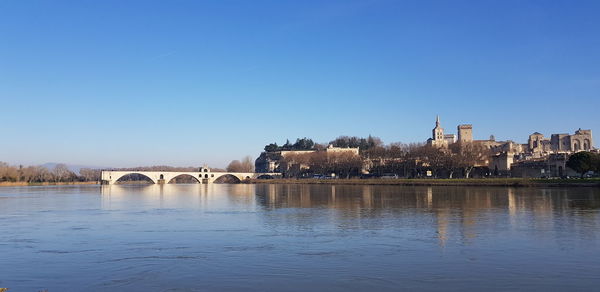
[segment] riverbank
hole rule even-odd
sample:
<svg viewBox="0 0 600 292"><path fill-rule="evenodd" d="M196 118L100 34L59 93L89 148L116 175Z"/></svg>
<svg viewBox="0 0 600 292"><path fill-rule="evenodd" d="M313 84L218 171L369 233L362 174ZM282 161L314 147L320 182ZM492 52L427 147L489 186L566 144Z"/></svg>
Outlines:
<svg viewBox="0 0 600 292"><path fill-rule="evenodd" d="M247 181L248 183L261 184L313 184L358 185L390 185L413 186L500 186L523 187L600 187L600 179L540 179L518 178L484 178L480 179L270 179L266 180L262 179L252 179Z"/></svg>
<svg viewBox="0 0 600 292"><path fill-rule="evenodd" d="M97 182L41 182L37 183L21 182L0 182L0 187L5 186L38 186L59 185L93 185L100 184Z"/></svg>
<svg viewBox="0 0 600 292"><path fill-rule="evenodd" d="M315 184L338 185L388 185L411 186L500 186L523 187L600 187L600 179L539 179L517 178L484 178L482 179L253 179L245 180L244 183L255 184ZM38 186L61 185L99 185L99 182L45 182L39 183L17 182L0 182L0 187L21 186ZM147 182L129 182L129 184L147 184Z"/></svg>

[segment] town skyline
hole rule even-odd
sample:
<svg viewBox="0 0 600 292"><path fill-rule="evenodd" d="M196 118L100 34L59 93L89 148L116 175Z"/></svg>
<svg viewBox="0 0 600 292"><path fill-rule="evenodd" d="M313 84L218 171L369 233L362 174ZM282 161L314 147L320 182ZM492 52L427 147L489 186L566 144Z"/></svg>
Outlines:
<svg viewBox="0 0 600 292"><path fill-rule="evenodd" d="M551 135L560 134L565 134L570 135L579 130L594 130L587 128L581 127L564 132L554 131L550 133L541 133L538 131L533 131L525 137L518 139L505 139L494 134L486 135L477 134L477 123L463 123L452 126L444 123L443 118L439 115L435 115L435 120L430 124L429 137L420 141L386 141L375 135L369 134L364 136L352 135L338 135L325 141L319 141L308 135L300 137L291 138L284 138L283 140L267 142L264 145L257 147L261 149L255 153L250 153L237 157L232 157L221 164L210 164L205 162L195 163L188 162L188 164L174 164L155 162L142 163L131 165L99 165L83 162L53 161L52 160L29 164L7 160L0 160L0 161L15 165L39 165L51 168L58 164L66 164L75 170L87 168L103 169L154 166L161 165L177 167L206 166L221 169L225 169L228 164L234 160L239 160L244 157L250 157L254 158L258 157L260 153L264 151L264 146L273 143L283 146L287 142L293 143L299 139L306 138L313 140L317 144L321 145L321 147L329 145L337 138L342 137L353 137L362 138L373 137L380 140L387 146L394 144L419 144L426 145L431 144L432 138L435 138L433 131L439 126L443 127L445 136L454 136L455 142L458 142L459 133L457 128L461 126L472 126L471 131L472 139L478 141L486 141L492 138L497 141L508 142L513 142L517 144L527 145L532 134L541 134L549 140ZM592 139L592 149L596 149L596 138Z"/></svg>

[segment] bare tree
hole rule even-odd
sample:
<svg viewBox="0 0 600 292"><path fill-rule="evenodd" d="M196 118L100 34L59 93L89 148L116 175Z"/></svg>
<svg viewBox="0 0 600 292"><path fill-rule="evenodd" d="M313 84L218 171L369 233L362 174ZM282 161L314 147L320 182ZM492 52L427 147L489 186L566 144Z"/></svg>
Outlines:
<svg viewBox="0 0 600 292"><path fill-rule="evenodd" d="M241 164L243 172L254 172L254 164L251 156L247 156L242 160Z"/></svg>
<svg viewBox="0 0 600 292"><path fill-rule="evenodd" d="M310 167L311 172L316 173L324 174L328 169L328 160L327 155L325 151L318 151L320 152L315 152L308 155L308 164Z"/></svg>
<svg viewBox="0 0 600 292"><path fill-rule="evenodd" d="M48 169L42 166L29 166L22 169L21 172L22 181L29 182L29 183L36 182L43 182L51 180L50 171L49 173Z"/></svg>
<svg viewBox="0 0 600 292"><path fill-rule="evenodd" d="M13 166L11 166L4 162L0 162L0 181L10 181L14 182L19 180L19 173L17 168Z"/></svg>
<svg viewBox="0 0 600 292"><path fill-rule="evenodd" d="M76 177L76 175L68 169L68 167L64 164L57 164L51 173L54 181L56 182L60 182L73 181Z"/></svg>
<svg viewBox="0 0 600 292"><path fill-rule="evenodd" d="M229 163L229 164L226 168L227 171L230 172L242 172L242 163L238 160L234 160Z"/></svg>
<svg viewBox="0 0 600 292"><path fill-rule="evenodd" d="M227 167L226 170L229 172L254 172L254 164L251 157L247 156L242 159L242 161L236 160L231 161Z"/></svg>
<svg viewBox="0 0 600 292"><path fill-rule="evenodd" d="M352 153L346 153L341 153L329 154L327 157L328 167L331 172L336 174L341 177L349 178L350 176L359 174L361 170L363 161L361 157Z"/></svg>
<svg viewBox="0 0 600 292"><path fill-rule="evenodd" d="M88 181L100 181L101 177L101 170L95 169L86 168L82 168L79 172L83 180Z"/></svg>
<svg viewBox="0 0 600 292"><path fill-rule="evenodd" d="M477 144L472 142L470 143L456 143L452 150L455 151L455 159L458 166L464 169L465 178L469 178L472 170L477 166L486 165L486 161L491 154L489 149L482 145Z"/></svg>

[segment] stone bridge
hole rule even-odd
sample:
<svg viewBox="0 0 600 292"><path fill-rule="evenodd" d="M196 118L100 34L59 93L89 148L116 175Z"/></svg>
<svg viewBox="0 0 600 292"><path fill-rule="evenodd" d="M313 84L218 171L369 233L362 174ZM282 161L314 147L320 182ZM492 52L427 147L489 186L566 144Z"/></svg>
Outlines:
<svg viewBox="0 0 600 292"><path fill-rule="evenodd" d="M273 178L282 176L278 173L261 173L223 172L213 172L209 169L205 168L200 168L200 170L196 172L176 171L153 171L131 170L121 171L107 170L103 170L101 176L102 184L113 184L123 177L130 174L137 174L142 175L150 179L154 184L162 184L172 182L170 181L177 177L184 176L192 177L202 184L212 183L216 180L223 177L230 177L241 182L247 179L268 178Z"/></svg>

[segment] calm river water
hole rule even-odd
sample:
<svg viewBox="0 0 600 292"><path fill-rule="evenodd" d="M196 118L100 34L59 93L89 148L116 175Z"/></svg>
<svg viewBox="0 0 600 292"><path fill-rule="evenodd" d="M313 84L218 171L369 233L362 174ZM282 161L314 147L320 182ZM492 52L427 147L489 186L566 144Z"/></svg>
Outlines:
<svg viewBox="0 0 600 292"><path fill-rule="evenodd" d="M0 187L0 287L8 287L11 291L211 291L325 291L439 290L450 291L473 290L575 290L598 291L600 284L600 188L547 188L352 186L306 185L215 185L80 186Z"/></svg>

